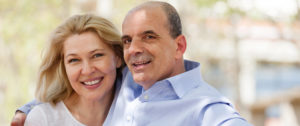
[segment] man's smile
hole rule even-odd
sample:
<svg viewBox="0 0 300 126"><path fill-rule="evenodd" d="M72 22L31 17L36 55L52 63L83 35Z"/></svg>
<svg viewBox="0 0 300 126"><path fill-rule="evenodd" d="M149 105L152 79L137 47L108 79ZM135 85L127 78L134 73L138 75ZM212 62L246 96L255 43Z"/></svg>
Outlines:
<svg viewBox="0 0 300 126"><path fill-rule="evenodd" d="M146 67L153 61L150 59L148 60L136 61L132 63L133 70L136 72L138 72L144 69L146 68L144 67Z"/></svg>

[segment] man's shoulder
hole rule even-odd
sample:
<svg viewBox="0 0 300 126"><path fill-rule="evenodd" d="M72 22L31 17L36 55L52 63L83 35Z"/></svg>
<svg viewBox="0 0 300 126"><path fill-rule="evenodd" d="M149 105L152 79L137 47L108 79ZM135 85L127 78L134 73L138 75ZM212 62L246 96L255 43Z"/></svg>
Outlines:
<svg viewBox="0 0 300 126"><path fill-rule="evenodd" d="M234 107L234 106L230 100L223 95L219 93L216 89L208 85L201 85L190 91L183 97L183 101L185 101L185 103L189 103L190 107L188 108L193 108L194 114L195 119L203 123L203 126L205 123L205 126L211 124L218 125L223 123L227 120L231 120L231 122L236 122L242 124L248 124L239 114Z"/></svg>
<svg viewBox="0 0 300 126"><path fill-rule="evenodd" d="M196 87L188 92L183 98L188 99L193 99L202 103L206 102L206 104L221 103L231 104L231 102L223 95L213 87L206 83L201 83Z"/></svg>

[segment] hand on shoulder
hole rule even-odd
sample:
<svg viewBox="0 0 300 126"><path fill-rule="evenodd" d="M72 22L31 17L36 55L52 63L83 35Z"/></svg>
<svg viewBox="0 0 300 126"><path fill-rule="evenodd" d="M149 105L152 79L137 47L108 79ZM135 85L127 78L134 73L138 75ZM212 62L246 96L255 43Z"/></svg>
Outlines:
<svg viewBox="0 0 300 126"><path fill-rule="evenodd" d="M20 111L17 111L14 116L11 122L11 126L24 126L24 123L26 118L26 114Z"/></svg>

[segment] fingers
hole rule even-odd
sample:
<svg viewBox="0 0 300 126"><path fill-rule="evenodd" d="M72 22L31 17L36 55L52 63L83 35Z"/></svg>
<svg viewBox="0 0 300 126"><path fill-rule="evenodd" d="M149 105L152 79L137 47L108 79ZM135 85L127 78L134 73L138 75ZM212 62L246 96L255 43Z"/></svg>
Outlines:
<svg viewBox="0 0 300 126"><path fill-rule="evenodd" d="M26 118L26 114L20 111L17 111L15 114L15 115L12 120L11 125L12 126L24 126L24 123Z"/></svg>

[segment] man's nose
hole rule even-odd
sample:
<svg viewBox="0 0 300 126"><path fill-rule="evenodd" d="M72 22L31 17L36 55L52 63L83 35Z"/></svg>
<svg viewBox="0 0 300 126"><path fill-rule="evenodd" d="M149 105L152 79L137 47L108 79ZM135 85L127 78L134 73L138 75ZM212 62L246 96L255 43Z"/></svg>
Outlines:
<svg viewBox="0 0 300 126"><path fill-rule="evenodd" d="M83 63L82 68L81 74L84 75L92 75L90 74L94 73L95 69L94 65L88 61L87 61Z"/></svg>
<svg viewBox="0 0 300 126"><path fill-rule="evenodd" d="M135 39L133 39L128 49L129 54L133 55L137 55L143 52L143 42L139 40Z"/></svg>

